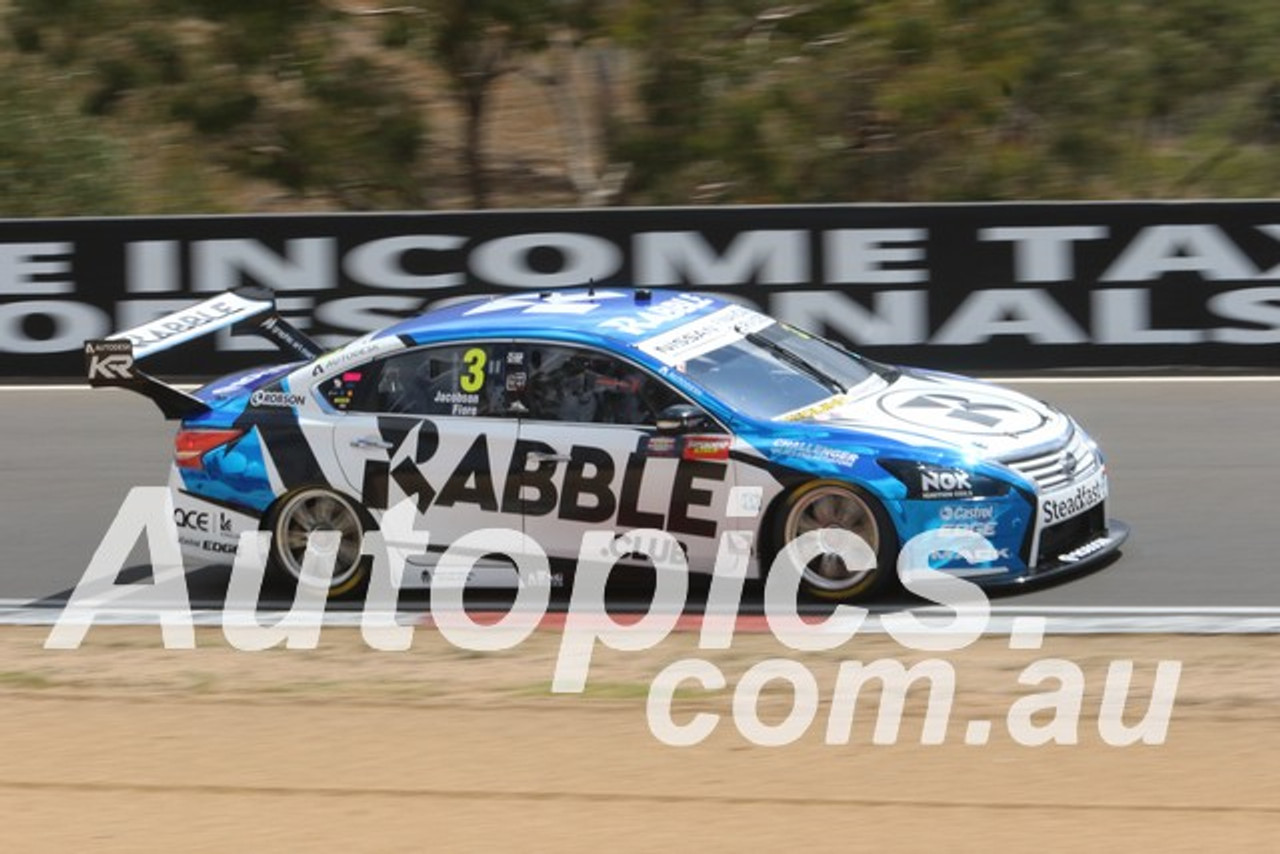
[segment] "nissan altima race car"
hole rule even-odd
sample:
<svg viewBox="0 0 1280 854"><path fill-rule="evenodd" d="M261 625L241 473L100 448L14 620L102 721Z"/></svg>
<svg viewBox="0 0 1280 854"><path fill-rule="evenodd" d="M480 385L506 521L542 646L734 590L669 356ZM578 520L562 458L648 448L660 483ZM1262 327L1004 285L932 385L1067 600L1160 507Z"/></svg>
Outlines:
<svg viewBox="0 0 1280 854"><path fill-rule="evenodd" d="M586 532L658 529L672 535L691 571L711 572L720 539L730 532L749 545L748 577L762 577L784 545L805 534L843 528L860 536L876 555L875 565L848 563L832 549L802 567L804 588L821 597L845 600L867 596L894 582L900 548L922 532L949 530L977 533L990 548L930 555L930 567L986 586L1013 585L1096 564L1118 550L1128 528L1108 518L1107 466L1095 442L1069 415L1008 389L935 371L882 365L749 308L715 296L670 290L596 288L478 298L424 313L325 353L276 314L270 292L241 288L110 338L85 342L91 384L128 387L155 400L167 417L180 421L170 482L179 537L184 552L228 563L243 531L270 531L270 566L296 584L311 531L341 532L329 595L358 594L370 579L360 540L399 502L412 499L430 546L406 571L405 586L430 583L432 562L457 539L480 529L523 531L551 560L576 558ZM226 376L188 393L140 371L137 362L228 326L257 331L290 355L286 362Z"/></svg>

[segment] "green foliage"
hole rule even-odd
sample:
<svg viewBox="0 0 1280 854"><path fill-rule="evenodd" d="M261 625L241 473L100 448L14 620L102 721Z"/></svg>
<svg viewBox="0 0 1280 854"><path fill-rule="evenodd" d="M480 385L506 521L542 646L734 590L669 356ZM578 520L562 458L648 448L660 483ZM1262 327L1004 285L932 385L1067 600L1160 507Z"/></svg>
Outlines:
<svg viewBox="0 0 1280 854"><path fill-rule="evenodd" d="M260 100L247 81L238 76L230 74L214 74L188 86L175 96L171 104L171 112L174 118L188 122L200 133L209 135L224 134L252 119L259 106Z"/></svg>
<svg viewBox="0 0 1280 854"><path fill-rule="evenodd" d="M103 137L130 129L175 141L185 128L194 158L168 149L136 171L166 184L146 192L147 204L165 210L223 209L228 205L216 198L217 173L229 170L247 180L264 179L299 197L320 196L343 208L420 207L420 159L427 135L419 107L396 77L341 36L348 19L317 0L17 0L6 23L13 41L55 67L72 66L75 85L66 88L65 99L99 121L85 124ZM125 150L125 144L102 145L102 152Z"/></svg>
<svg viewBox="0 0 1280 854"><path fill-rule="evenodd" d="M250 173L279 183L298 193L319 192L331 195L349 209L422 206L424 200L416 182L404 178L413 173L425 139L425 126L411 97L384 71L364 57L321 58L305 64L302 85L310 98L285 110L277 109L261 128L270 137L270 143L240 156L238 162Z"/></svg>
<svg viewBox="0 0 1280 854"><path fill-rule="evenodd" d="M128 154L91 120L81 115L56 86L11 63L0 66L0 186L0 217L33 217L131 213L133 206L128 179Z"/></svg>
<svg viewBox="0 0 1280 854"><path fill-rule="evenodd" d="M1024 0L871 0L786 7L735 0L705 0L690 11L639 3L616 20L617 32L641 59L641 119L622 131L617 155L633 161L631 202L694 200L705 186L716 186L725 201L825 201L995 199L1197 195L1275 195L1280 131L1280 76L1273 46L1280 35L1280 11L1263 0L1224 5L1214 0L1061 0L1029 3Z"/></svg>
<svg viewBox="0 0 1280 854"><path fill-rule="evenodd" d="M416 207L429 203L421 189L437 170L423 106L452 102L459 135L452 145L472 203L483 207L504 183L496 177L504 151L492 113L494 86L512 74L568 67L538 60L544 50L581 50L617 74L602 110L604 162L628 166L627 203L990 200L1277 195L1280 150L1280 6L1269 0L826 0L789 5L770 0L628 0L401 0L365 17L357 4L318 0L0 0L0 54L13 58L0 87L0 184L8 209L66 213L194 206L234 208L239 200L218 197L220 173L269 184L296 197L345 208ZM129 152L146 151L152 139L165 139L164 168ZM157 180L166 188L139 192L139 183Z"/></svg>

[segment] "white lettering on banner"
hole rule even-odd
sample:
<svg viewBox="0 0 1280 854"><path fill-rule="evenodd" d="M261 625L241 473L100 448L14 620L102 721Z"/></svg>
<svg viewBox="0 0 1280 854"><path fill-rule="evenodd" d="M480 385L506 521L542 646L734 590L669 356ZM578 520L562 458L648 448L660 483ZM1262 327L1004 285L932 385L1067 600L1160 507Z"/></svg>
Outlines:
<svg viewBox="0 0 1280 854"><path fill-rule="evenodd" d="M926 253L921 245L928 240L928 231L924 229L837 229L824 233L826 265L824 281L828 283L869 284L911 284L929 281L929 271L923 267L887 266L913 264L925 261Z"/></svg>
<svg viewBox="0 0 1280 854"><path fill-rule="evenodd" d="M707 236L694 230L633 232L628 247L600 235L566 232L512 234L470 244L460 235L416 234L377 239L352 246L338 259L336 237L302 237L283 241L283 252L252 238L183 241L145 240L125 244L125 280L130 293L225 290L249 280L278 290L332 290L338 288L338 270L360 285L391 290L432 290L466 285L468 271L487 284L534 289L578 285L622 274L634 285L707 287L793 285L806 283L868 285L917 284L934 280L928 265L931 233L925 228L893 229L760 229L738 232L719 251ZM1128 243L1109 252L1103 282L1153 282L1171 273L1194 273L1209 281L1272 281L1280 279L1280 265L1262 270L1218 225L1154 225L1139 229ZM1109 238L1108 226L1083 224L1056 226L992 226L976 230L976 242L1011 244L1009 284L1069 283L1076 277L1079 247ZM75 250L71 243L0 243L0 294L69 293L72 282L32 281L32 277L70 273L67 257ZM435 254L432 273L411 273L405 268L409 253ZM559 270L535 270L529 255L543 248L559 255ZM1280 244L1280 225L1263 224L1255 230ZM821 257L821 269L810 269L810 257ZM190 272L180 267L190 257Z"/></svg>
<svg viewBox="0 0 1280 854"><path fill-rule="evenodd" d="M929 337L929 315L928 292L923 290L904 291L878 291L870 295L871 309L845 295L829 291L802 291L774 295L769 312L780 320L804 329L817 330L825 327L857 345L867 346L924 343Z"/></svg>
<svg viewBox="0 0 1280 854"><path fill-rule="evenodd" d="M267 284L274 290L332 289L336 287L337 241L333 238L298 238L285 241L286 253L283 257L272 249L253 239L224 239L197 241L192 244L193 288L196 292L223 292L245 284L245 280Z"/></svg>
<svg viewBox="0 0 1280 854"><path fill-rule="evenodd" d="M58 353L81 350L86 339L102 337L108 333L111 327L110 320L103 311L95 306L74 302L50 300L0 304L0 352L29 355ZM47 324L52 323L52 333L44 337L33 337L27 328L30 318L40 318Z"/></svg>
<svg viewBox="0 0 1280 854"><path fill-rule="evenodd" d="M622 268L623 258L621 249L609 239L592 235L571 233L538 233L503 237L481 244L474 249L470 259L472 271L487 281L538 288L568 287L608 279ZM552 249L559 253L561 261L559 269L553 272L537 271L530 264L530 254L537 249Z"/></svg>
<svg viewBox="0 0 1280 854"><path fill-rule="evenodd" d="M1201 330L1189 329L1169 329L1159 330L1148 328L1151 316L1150 290L1137 288L1120 288L1094 291L1091 295L1093 315L1096 319L1094 326L1094 339L1096 343L1143 344L1185 344L1203 341L1205 333Z"/></svg>
<svg viewBox="0 0 1280 854"><path fill-rule="evenodd" d="M403 264L404 256L410 252L446 252L459 250L466 242L465 238L452 235L409 235L376 240L357 246L349 252L344 261L343 268L347 275L357 282L373 287L397 289L428 289L462 286L466 279L461 273L417 274L406 272Z"/></svg>
<svg viewBox="0 0 1280 854"><path fill-rule="evenodd" d="M74 253L74 245L66 242L46 242L42 243L0 243L0 295L34 296L63 294L73 292L74 286L70 280L47 278L54 276L64 276L71 272L70 256Z"/></svg>
<svg viewBox="0 0 1280 854"><path fill-rule="evenodd" d="M153 293L176 292L181 290L181 243L173 240L146 240L127 243L125 247L126 257L126 290L130 293Z"/></svg>
<svg viewBox="0 0 1280 854"><path fill-rule="evenodd" d="M328 301L318 306L313 316L319 324L358 333L365 333L377 331L411 313L422 310L424 301L419 297L391 295L348 297ZM350 336L338 336L331 340L325 336L315 338L322 346L335 347L340 345Z"/></svg>
<svg viewBox="0 0 1280 854"><path fill-rule="evenodd" d="M1159 225L1143 228L1099 280L1105 282L1154 281L1169 273L1190 272L1200 274L1205 280L1250 280L1258 271L1251 261L1218 227L1211 225Z"/></svg>
<svg viewBox="0 0 1280 854"><path fill-rule="evenodd" d="M994 242L1005 241L1014 243L1014 279L1019 283L1071 282L1075 274L1073 244L1078 241L1105 239L1110 231L1104 226L1034 226L1029 227L1003 227L987 228L979 230L979 240Z"/></svg>
<svg viewBox="0 0 1280 854"><path fill-rule="evenodd" d="M722 254L718 255L701 234L693 231L671 232L648 232L634 235L634 281L645 285L664 286L694 282L706 286L755 282L759 284L802 284L810 280L808 245L808 234L803 230L754 230L740 232Z"/></svg>
<svg viewBox="0 0 1280 854"><path fill-rule="evenodd" d="M1036 344L1074 344L1087 343L1088 337L1069 314L1042 289L994 289L974 291L942 326L931 342L936 344L961 345L981 343L997 336L1023 336Z"/></svg>
<svg viewBox="0 0 1280 854"><path fill-rule="evenodd" d="M1280 294L1275 287L1246 287L1191 297L1188 278L1214 282L1276 282L1280 265L1254 260L1224 227L1202 224L1149 225L1120 240L1106 225L991 225L970 234L975 251L986 245L1006 258L1008 273L994 276L993 287L972 289L881 288L903 283L936 281L928 228L752 229L709 236L695 230L641 231L618 239L577 232L538 232L472 240L458 234L413 234L374 239L346 248L333 236L306 236L270 241L248 238L196 240L152 239L123 243L123 270L95 269L93 281L72 282L74 243L53 241L0 243L0 295L48 297L2 305L0 353L43 354L77 351L83 338L105 333L103 310L86 302L51 300L81 287L87 295L102 282L123 282L127 293L158 300L118 300L117 329L182 300L182 295L250 283L307 295L280 305L301 328L313 317L327 346L380 327L431 302L431 292L475 282L510 288L540 288L621 278L637 286L681 283L691 289L751 284L766 313L800 326L833 334L859 346L941 345L974 347L1005 337L1040 345L1110 344L1168 346L1203 344L1262 345L1280 343ZM1074 281L1087 251L1089 276L1100 270L1105 288L1081 281L1081 298L1069 298L1067 289L1024 286ZM253 337L218 334L219 351L270 348ZM640 313L622 331L646 338L667 324ZM1280 224L1259 224L1249 236L1280 251ZM345 296L338 288L344 278L359 286L391 293ZM1175 303L1184 319L1181 326L1155 323ZM1141 286L1173 276L1177 284ZM785 290L811 280L810 290ZM731 301L750 302L730 292Z"/></svg>
<svg viewBox="0 0 1280 854"><path fill-rule="evenodd" d="M1280 287L1264 287L1231 291L1215 295L1208 300L1208 309L1219 317L1251 324L1265 325L1262 329L1227 328L1207 330L1212 340L1224 343L1264 345L1280 343Z"/></svg>
<svg viewBox="0 0 1280 854"><path fill-rule="evenodd" d="M1208 326L1202 329L1155 329L1152 317L1152 289L1110 289L1092 293L1092 322L1087 333L1045 289L991 289L971 292L950 315L941 315L937 334L929 335L931 307L928 291L898 291L873 294L870 309L845 294L826 291L781 292L770 295L765 311L781 320L811 330L840 335L855 347L928 344L979 346L999 336L1018 336L1038 344L1078 344L1083 343L1134 344L1211 342L1260 345L1280 343L1280 287L1241 289L1208 296L1203 307L1208 322L1215 318L1240 325ZM84 339L106 335L114 325L99 307L79 302L46 300L0 304L0 352L29 354L79 351ZM342 331L316 338L324 346L337 346L360 334L384 327L395 319L376 310L415 311L419 299L371 296L335 299L316 306L315 319ZM224 329L217 334L220 350L271 348L247 336L228 336ZM121 317L153 316L166 301L121 302ZM54 326L53 335L38 337L29 331L28 318L44 318ZM291 317L291 322L307 327L306 311ZM627 327L642 335L644 328L628 321Z"/></svg>
<svg viewBox="0 0 1280 854"><path fill-rule="evenodd" d="M1256 230L1266 235L1276 241L1280 241L1280 224L1265 224L1256 226ZM1275 280L1280 279L1280 264L1278 264L1269 270L1261 271L1254 278L1258 280Z"/></svg>

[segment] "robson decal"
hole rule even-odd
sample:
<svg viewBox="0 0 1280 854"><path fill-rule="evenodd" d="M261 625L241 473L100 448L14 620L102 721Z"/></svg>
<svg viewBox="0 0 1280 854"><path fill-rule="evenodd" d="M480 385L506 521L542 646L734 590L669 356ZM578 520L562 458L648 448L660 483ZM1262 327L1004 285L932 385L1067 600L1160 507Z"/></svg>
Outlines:
<svg viewBox="0 0 1280 854"><path fill-rule="evenodd" d="M285 408L303 406L306 400L305 395L276 391L256 390L250 397L250 404L256 407Z"/></svg>

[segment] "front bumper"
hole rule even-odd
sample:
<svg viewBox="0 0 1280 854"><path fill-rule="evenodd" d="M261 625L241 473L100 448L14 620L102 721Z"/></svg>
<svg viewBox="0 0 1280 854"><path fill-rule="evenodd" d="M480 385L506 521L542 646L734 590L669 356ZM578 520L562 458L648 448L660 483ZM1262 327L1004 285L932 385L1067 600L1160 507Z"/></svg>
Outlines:
<svg viewBox="0 0 1280 854"><path fill-rule="evenodd" d="M1064 555L1048 561L1041 561L1033 571L1012 577L973 578L969 580L986 590L998 591L1003 590L1024 589L1072 577L1092 570L1111 561L1128 538L1131 530L1127 523L1114 519L1107 519L1105 530L1092 539L1077 547L1069 555Z"/></svg>

